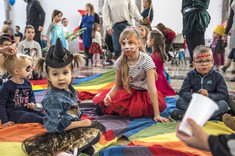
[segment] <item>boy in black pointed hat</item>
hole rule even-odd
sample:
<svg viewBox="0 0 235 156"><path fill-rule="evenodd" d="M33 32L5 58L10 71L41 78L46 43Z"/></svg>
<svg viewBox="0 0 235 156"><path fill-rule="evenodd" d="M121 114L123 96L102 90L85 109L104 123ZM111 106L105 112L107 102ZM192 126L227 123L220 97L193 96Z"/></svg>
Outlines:
<svg viewBox="0 0 235 156"><path fill-rule="evenodd" d="M46 155L48 154L55 155L59 153L74 150L74 148L78 148L78 152L84 152L90 155L92 155L94 152L92 145L98 142L100 138L100 132L105 129L101 124L96 122L92 122L88 119L84 120L81 120L82 113L78 106L77 91L73 88L71 84L72 78L74 71L74 67L79 65L84 59L79 55L73 55L66 49L62 45L58 37L56 45L50 47L49 51L46 58L40 58L37 63L36 70L41 74L43 70L43 63L46 62L46 68L47 78L51 87L42 101L42 104L45 111L45 117L43 121L44 126L48 132L35 137L27 139L23 142L23 146L24 151L31 155L35 155L39 154Z"/></svg>

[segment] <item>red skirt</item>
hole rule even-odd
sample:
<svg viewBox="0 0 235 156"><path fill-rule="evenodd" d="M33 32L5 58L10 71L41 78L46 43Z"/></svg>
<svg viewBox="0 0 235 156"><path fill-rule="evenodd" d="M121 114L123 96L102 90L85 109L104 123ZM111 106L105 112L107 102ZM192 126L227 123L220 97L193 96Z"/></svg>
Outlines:
<svg viewBox="0 0 235 156"><path fill-rule="evenodd" d="M132 94L128 94L125 89L121 89L117 91L117 92L111 99L112 101L109 107L104 106L104 101L103 101L110 89L109 90L105 90L102 92L96 95L93 99L94 104L99 106L104 114L112 114L116 112L121 116L140 117L144 116L149 117L153 115L154 114L152 104L147 91L146 90L140 91L142 90L131 89ZM159 111L162 112L167 106L165 100L163 96L159 91L158 93L158 101Z"/></svg>
<svg viewBox="0 0 235 156"><path fill-rule="evenodd" d="M92 42L92 44L90 48L89 49L89 53L91 54L98 53L102 54L102 50L99 44L95 42Z"/></svg>

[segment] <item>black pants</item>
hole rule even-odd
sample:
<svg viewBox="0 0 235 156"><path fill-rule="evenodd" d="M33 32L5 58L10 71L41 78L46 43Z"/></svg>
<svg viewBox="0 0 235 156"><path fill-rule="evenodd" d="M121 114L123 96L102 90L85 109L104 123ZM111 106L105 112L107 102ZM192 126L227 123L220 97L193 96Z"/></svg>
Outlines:
<svg viewBox="0 0 235 156"><path fill-rule="evenodd" d="M91 63L93 63L92 58L92 54L89 53L89 48L85 48L84 51L86 63L85 65L88 66L89 62L89 59L91 59Z"/></svg>
<svg viewBox="0 0 235 156"><path fill-rule="evenodd" d="M197 46L201 45L205 45L205 42L204 33L201 33L196 31L194 32L189 36L186 36L186 40L187 46L189 50L190 55L190 59L193 60L193 51Z"/></svg>
<svg viewBox="0 0 235 156"><path fill-rule="evenodd" d="M41 32L40 31L36 31L35 29L35 33L34 40L39 43L40 47L41 45Z"/></svg>
<svg viewBox="0 0 235 156"><path fill-rule="evenodd" d="M235 61L235 48L233 48L230 52L228 58L232 60L234 63Z"/></svg>

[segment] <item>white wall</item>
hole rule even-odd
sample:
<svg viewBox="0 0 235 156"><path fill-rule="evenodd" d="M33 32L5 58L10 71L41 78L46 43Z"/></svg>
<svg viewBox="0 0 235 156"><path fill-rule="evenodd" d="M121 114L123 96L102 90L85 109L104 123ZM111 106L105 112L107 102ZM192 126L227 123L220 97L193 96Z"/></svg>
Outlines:
<svg viewBox="0 0 235 156"><path fill-rule="evenodd" d="M157 25L160 22L164 24L166 26L172 29L177 33L182 32L182 15L180 11L181 10L182 0L163 0L165 1L159 0L153 0L154 14L154 19L152 23L153 26ZM217 26L215 25L221 24L222 14L222 1L220 0L211 0L210 3L208 10L209 13L211 17L211 21L206 31L205 36L207 38L211 38L212 36L213 29Z"/></svg>
<svg viewBox="0 0 235 156"><path fill-rule="evenodd" d="M64 15L62 16L68 18L69 22L68 29L71 33L79 24L80 20L80 15L76 10L85 8L85 4L89 2L94 4L95 10L98 13L98 0L66 0L68 1L62 0L39 0L44 9L46 13L46 17L43 34L45 34L48 26L51 21L51 16L53 9L57 9L62 11ZM152 25L156 25L160 22L164 23L167 27L172 28L176 32L182 32L182 16L180 11L181 7L182 0L153 0L154 14L154 19ZM208 11L211 17L211 21L207 29L205 36L207 38L211 38L212 32L216 25L221 23L222 1L220 0L211 0ZM21 28L21 31L24 31L26 20L26 3L22 0L17 0L13 7L13 26L18 24ZM2 24L5 19L4 2L3 0L0 0L0 29L2 26ZM73 50L77 51L78 47L78 39L71 42Z"/></svg>

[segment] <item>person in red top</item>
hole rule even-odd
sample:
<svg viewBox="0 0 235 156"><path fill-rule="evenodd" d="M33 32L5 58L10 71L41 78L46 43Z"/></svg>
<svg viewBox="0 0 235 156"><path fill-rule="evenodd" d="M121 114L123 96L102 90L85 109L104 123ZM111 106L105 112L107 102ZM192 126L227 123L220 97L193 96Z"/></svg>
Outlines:
<svg viewBox="0 0 235 156"><path fill-rule="evenodd" d="M176 95L175 91L172 88L167 81L166 76L165 78L163 67L164 69L164 62L166 61L167 57L165 53L165 47L164 38L162 34L158 31L156 30L152 30L148 35L147 43L148 47L152 48L152 58L154 63L156 67L157 74L157 78L155 82L156 87L158 91L160 91L163 95L164 96L171 96Z"/></svg>
<svg viewBox="0 0 235 156"><path fill-rule="evenodd" d="M165 25L161 23L159 23L156 27L158 30L162 32L165 38L165 47L166 53L168 56L170 60L172 57L168 52L170 47L170 45L172 42L176 34L175 33L172 29L165 27Z"/></svg>

